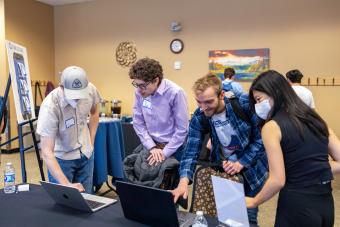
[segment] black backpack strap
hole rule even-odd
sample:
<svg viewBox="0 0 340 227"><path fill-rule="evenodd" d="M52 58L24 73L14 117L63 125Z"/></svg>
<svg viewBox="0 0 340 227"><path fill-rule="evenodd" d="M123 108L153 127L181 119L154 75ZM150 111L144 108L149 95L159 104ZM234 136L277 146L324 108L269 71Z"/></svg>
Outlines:
<svg viewBox="0 0 340 227"><path fill-rule="evenodd" d="M236 116L246 122L250 123L251 121L249 117L244 111L239 102L239 98L234 95L228 96L226 93L225 97L226 96L230 102L234 112Z"/></svg>

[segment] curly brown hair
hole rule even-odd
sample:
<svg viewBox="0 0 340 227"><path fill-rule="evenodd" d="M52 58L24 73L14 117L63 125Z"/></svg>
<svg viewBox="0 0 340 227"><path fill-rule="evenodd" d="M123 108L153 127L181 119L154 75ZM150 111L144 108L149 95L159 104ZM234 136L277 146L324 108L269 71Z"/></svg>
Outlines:
<svg viewBox="0 0 340 227"><path fill-rule="evenodd" d="M138 79L147 82L151 81L158 77L159 77L160 81L162 80L163 76L163 71L162 67L158 61L146 57L139 60L134 64L131 67L129 71L129 75L130 79Z"/></svg>

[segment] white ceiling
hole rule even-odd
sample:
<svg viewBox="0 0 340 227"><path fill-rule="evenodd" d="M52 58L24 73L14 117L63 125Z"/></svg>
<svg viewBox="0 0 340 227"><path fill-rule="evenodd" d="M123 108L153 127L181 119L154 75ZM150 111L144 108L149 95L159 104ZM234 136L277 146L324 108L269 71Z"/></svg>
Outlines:
<svg viewBox="0 0 340 227"><path fill-rule="evenodd" d="M49 5L55 6L60 5L64 5L68 4L77 3L86 2L93 1L95 0L35 0Z"/></svg>

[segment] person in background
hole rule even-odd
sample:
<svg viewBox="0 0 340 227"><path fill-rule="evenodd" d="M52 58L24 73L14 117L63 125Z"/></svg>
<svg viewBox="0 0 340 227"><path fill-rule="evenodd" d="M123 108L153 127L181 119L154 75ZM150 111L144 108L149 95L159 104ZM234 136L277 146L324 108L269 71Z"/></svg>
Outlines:
<svg viewBox="0 0 340 227"><path fill-rule="evenodd" d="M250 110L249 105L248 94L243 94L239 99L239 104L243 111L249 118L249 122L238 117L234 111L229 100L225 95L222 86L221 80L216 75L207 75L197 80L194 85L193 89L198 106L190 121L188 136L183 156L180 165L180 181L176 189L172 191L175 203L180 196L186 199L188 195L188 186L192 181L197 162L205 135L210 133L212 144L212 148L210 156L210 162L215 163L222 160L222 166L225 172L231 175L241 173L244 178L245 195L250 196L255 196L262 187L267 177L267 160L258 125L258 117ZM257 218L258 208L248 209L248 216L250 223L257 224Z"/></svg>
<svg viewBox="0 0 340 227"><path fill-rule="evenodd" d="M5 102L4 97L0 96L0 114L2 114L2 117L0 123L0 143L1 145L2 137L1 139L1 134L4 133L6 127L7 117L7 108L5 104L3 103ZM1 146L0 148L0 155L1 153ZM0 162L1 164L1 159Z"/></svg>
<svg viewBox="0 0 340 227"><path fill-rule="evenodd" d="M235 74L235 70L233 68L229 67L224 69L224 79L222 83L222 89L226 92L230 91L233 92L234 95L238 97L242 95L243 91L243 89L240 83L234 81Z"/></svg>
<svg viewBox="0 0 340 227"><path fill-rule="evenodd" d="M2 110L4 99L1 95L0 98L0 113L3 115L1 119L0 126L0 141L1 139L1 134L3 133L5 122L5 110L6 109Z"/></svg>
<svg viewBox="0 0 340 227"><path fill-rule="evenodd" d="M139 60L130 68L129 75L132 80L132 85L136 88L135 93L135 102L133 108L133 126L145 149L149 150L150 154L148 160L150 165L155 165L161 163L168 157L173 156L179 161L182 155L183 145L187 135L189 121L188 116L188 108L186 95L183 89L173 82L163 77L163 69L159 62L153 59L147 58L143 58Z"/></svg>
<svg viewBox="0 0 340 227"><path fill-rule="evenodd" d="M1 134L3 133L4 127L4 122L5 122L4 118L3 118L0 123L0 142L1 140Z"/></svg>
<svg viewBox="0 0 340 227"><path fill-rule="evenodd" d="M277 207L275 227L305 226L314 227L332 227L334 222L334 204L332 195L331 180L333 180L333 174L340 173L340 142L334 133L317 113L300 99L291 87L283 75L273 70L269 70L259 75L252 83L249 94L251 104L257 114L264 122L261 132L269 163L269 177L262 189L254 198L246 198L248 208L255 207L272 198L276 193L280 192Z"/></svg>
<svg viewBox="0 0 340 227"><path fill-rule="evenodd" d="M85 191L87 193L92 193L92 188L94 160L93 149L94 141L99 121L99 109L98 104L101 98L95 86L88 82L86 72L82 68L75 66L69 66L62 71L61 78L61 84L46 97L41 105L37 125L37 132L40 136L41 144L42 157L48 169L48 176L50 182L58 183L76 188L80 191ZM89 122L87 119L89 115Z"/></svg>
<svg viewBox="0 0 340 227"><path fill-rule="evenodd" d="M300 98L310 107L314 109L315 107L314 99L311 91L305 87L303 86L301 86L301 81L303 77L303 75L299 70L295 69L293 70L291 70L286 73L286 77L293 89Z"/></svg>

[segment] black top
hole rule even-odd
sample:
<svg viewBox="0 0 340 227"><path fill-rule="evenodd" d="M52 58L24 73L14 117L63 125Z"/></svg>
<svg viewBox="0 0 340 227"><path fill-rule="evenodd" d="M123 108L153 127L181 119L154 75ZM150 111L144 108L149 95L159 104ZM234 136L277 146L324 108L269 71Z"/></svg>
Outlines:
<svg viewBox="0 0 340 227"><path fill-rule="evenodd" d="M332 180L333 177L328 159L328 138L321 138L313 134L311 130L305 125L303 127L303 135L300 135L298 130L292 122L288 115L283 112L280 112L275 115L273 119L279 126L281 130L282 139L281 140L281 146L285 165L286 181L285 187L294 188L299 188L313 185Z"/></svg>

